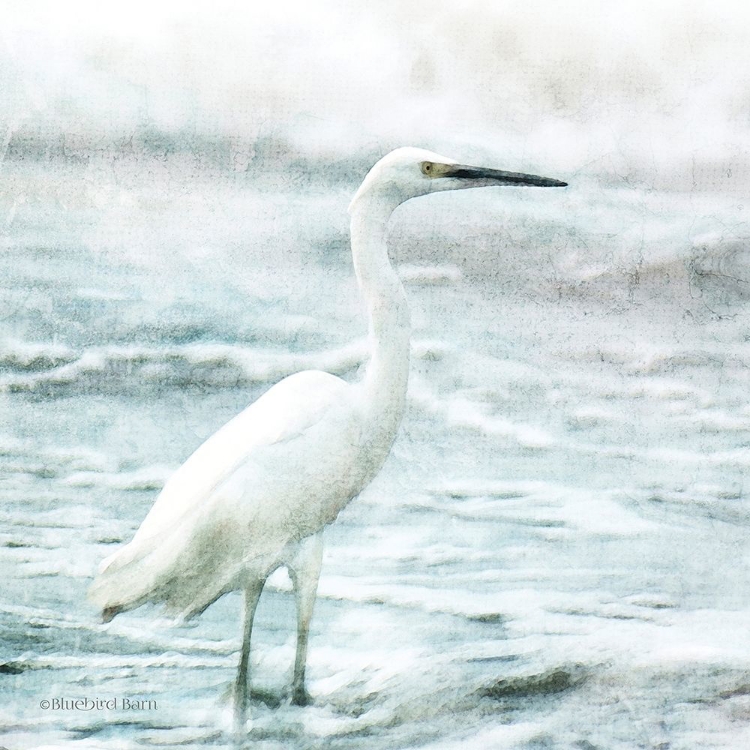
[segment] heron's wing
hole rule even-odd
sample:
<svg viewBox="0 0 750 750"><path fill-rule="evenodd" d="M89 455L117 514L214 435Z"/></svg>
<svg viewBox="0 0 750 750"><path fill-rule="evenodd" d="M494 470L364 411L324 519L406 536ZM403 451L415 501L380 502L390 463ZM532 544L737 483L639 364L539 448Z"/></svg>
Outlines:
<svg viewBox="0 0 750 750"><path fill-rule="evenodd" d="M170 478L130 543L103 561L99 570L99 575L90 592L90 598L99 603L108 601L118 572L150 556L149 568L166 568L169 564L166 558L157 562L171 548L175 548L175 540L163 544L179 528L185 533L208 532L221 520L223 504L228 511L232 502L226 495L233 492L240 469L246 469L255 455L264 454L264 449L282 444L302 436L347 399L350 386L335 376L319 371L307 371L290 376L277 384L203 443ZM211 517L211 524L199 519L208 512ZM122 576L122 582L133 577ZM184 538L180 547L189 541Z"/></svg>
<svg viewBox="0 0 750 750"><path fill-rule="evenodd" d="M349 386L338 377L319 371L305 371L288 377L278 383L204 442L170 478L132 541L140 540L162 532L207 499L217 487L228 479L259 448L287 441L300 436L323 418L335 404L343 401Z"/></svg>

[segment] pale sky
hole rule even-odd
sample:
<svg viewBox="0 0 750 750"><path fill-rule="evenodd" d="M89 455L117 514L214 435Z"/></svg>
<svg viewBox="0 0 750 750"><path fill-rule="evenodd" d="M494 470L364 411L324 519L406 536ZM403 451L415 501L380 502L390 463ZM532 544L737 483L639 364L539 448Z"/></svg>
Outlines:
<svg viewBox="0 0 750 750"><path fill-rule="evenodd" d="M706 158L731 156L747 142L750 119L750 12L739 2L560 2L387 0L378 3L346 0L251 2L130 2L121 6L85 0L5 3L0 35L0 92L4 99L2 123L6 130L43 125L48 131L126 133L146 120L158 129L248 136L281 132L308 148L342 150L385 140L439 148L448 143L480 148L543 152L569 168L602 158L668 161L696 151Z"/></svg>

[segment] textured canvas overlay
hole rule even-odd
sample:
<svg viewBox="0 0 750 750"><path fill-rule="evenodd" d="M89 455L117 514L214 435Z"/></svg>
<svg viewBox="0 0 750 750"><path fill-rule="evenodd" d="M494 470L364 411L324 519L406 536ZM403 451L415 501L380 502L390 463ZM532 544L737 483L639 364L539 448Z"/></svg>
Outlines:
<svg viewBox="0 0 750 750"><path fill-rule="evenodd" d="M750 11L733 2L294 1L97 3L5 1L0 21L0 747L122 750L153 747L290 749L733 750L750 747L750 198ZM247 714L238 723L236 677L243 637L242 567L253 554L270 573L280 546L322 528L322 566L309 635L304 688L294 671L298 624L292 579L283 565L268 577L255 615L248 666ZM331 376L306 376L251 419L252 440L238 430L188 475L175 473L201 444L285 377L311 369ZM543 176L568 187L489 183L468 166ZM139 550L128 545L172 476L160 526L144 527ZM102 561L116 553L126 572L89 593ZM348 212L353 197L373 165L399 147L414 147L373 177ZM405 386L356 390L375 371ZM380 472L377 455L399 418L398 433ZM332 523L335 490L356 495Z"/></svg>

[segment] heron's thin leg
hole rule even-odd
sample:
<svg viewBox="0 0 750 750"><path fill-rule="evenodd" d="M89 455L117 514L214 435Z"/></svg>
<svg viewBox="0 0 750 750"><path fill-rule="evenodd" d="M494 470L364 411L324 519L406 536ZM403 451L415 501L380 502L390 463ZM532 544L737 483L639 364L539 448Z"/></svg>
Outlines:
<svg viewBox="0 0 750 750"><path fill-rule="evenodd" d="M314 606L322 559L322 532L304 539L300 544L298 551L289 566L289 570L294 586L297 606L298 624L297 643L292 690L292 702L296 705L306 705L311 701L305 687L305 673L309 628Z"/></svg>
<svg viewBox="0 0 750 750"><path fill-rule="evenodd" d="M254 616L265 581L259 580L247 586L245 590L245 611L242 646L235 687L235 702L234 706L235 722L237 729L244 728L248 698L248 672L251 638Z"/></svg>

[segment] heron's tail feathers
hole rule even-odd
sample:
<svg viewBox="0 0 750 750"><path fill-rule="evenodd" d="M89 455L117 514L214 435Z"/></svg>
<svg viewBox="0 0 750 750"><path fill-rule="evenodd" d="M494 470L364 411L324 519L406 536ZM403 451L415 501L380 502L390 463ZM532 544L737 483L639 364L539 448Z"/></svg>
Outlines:
<svg viewBox="0 0 750 750"><path fill-rule="evenodd" d="M220 546L209 547L213 554L207 554L204 545L186 545L180 533L169 533L142 540L137 538L110 557L104 560L88 593L89 599L102 610L103 622L109 622L118 614L138 607L147 602L163 603L168 614L185 620L197 615L231 588L240 566L239 561L227 554L229 550Z"/></svg>
<svg viewBox="0 0 750 750"><path fill-rule="evenodd" d="M88 599L102 610L103 621L108 622L120 613L135 608L152 599L158 588L160 576L158 572L164 569L166 549L160 548L158 544L138 544L135 540L102 562L97 575L88 592Z"/></svg>

